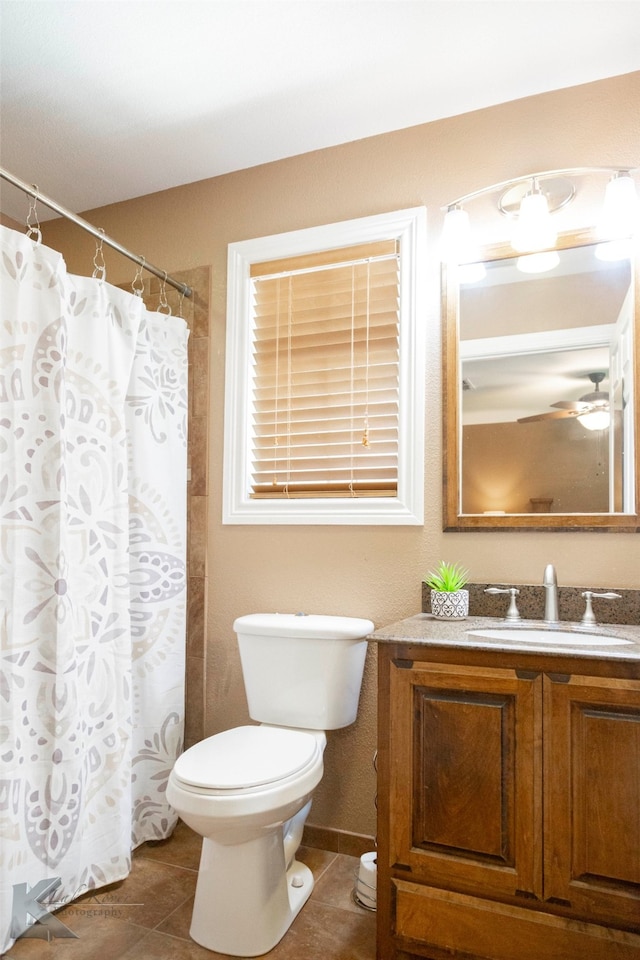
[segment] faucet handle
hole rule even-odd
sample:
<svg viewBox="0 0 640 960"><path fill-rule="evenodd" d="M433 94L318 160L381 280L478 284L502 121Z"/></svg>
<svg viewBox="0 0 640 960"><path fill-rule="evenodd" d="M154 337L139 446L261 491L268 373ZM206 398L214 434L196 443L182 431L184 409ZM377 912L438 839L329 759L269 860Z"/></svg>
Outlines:
<svg viewBox="0 0 640 960"><path fill-rule="evenodd" d="M581 621L583 624L592 625L597 623L592 606L592 598L615 599L621 598L621 595L611 591L605 592L584 591L581 595L586 601L584 614Z"/></svg>
<svg viewBox="0 0 640 960"><path fill-rule="evenodd" d="M510 622L522 620L516 602L516 597L519 593L519 589L513 587L509 588L487 587L484 591L485 593L493 595L502 594L510 594L510 602L505 619Z"/></svg>

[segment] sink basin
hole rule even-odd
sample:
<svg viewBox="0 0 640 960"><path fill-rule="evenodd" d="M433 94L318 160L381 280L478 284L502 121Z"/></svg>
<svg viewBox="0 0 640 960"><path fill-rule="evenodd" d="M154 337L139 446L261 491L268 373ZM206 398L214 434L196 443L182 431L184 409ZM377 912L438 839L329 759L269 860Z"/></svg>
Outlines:
<svg viewBox="0 0 640 960"><path fill-rule="evenodd" d="M555 629L542 629L510 626L502 628L471 630L467 631L469 637L499 640L522 641L527 643L583 646L595 646L599 647L630 644L632 641L609 635L603 635L586 632Z"/></svg>

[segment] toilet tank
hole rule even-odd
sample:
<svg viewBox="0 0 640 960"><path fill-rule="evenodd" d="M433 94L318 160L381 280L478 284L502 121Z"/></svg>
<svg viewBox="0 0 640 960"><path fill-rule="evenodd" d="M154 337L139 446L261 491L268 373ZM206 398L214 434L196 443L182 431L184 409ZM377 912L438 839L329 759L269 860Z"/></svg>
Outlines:
<svg viewBox="0 0 640 960"><path fill-rule="evenodd" d="M237 635L250 717L257 722L316 730L337 729L353 723L356 717L367 647L366 637L375 629L371 620L347 617L293 614L252 614L235 619L234 628Z"/></svg>

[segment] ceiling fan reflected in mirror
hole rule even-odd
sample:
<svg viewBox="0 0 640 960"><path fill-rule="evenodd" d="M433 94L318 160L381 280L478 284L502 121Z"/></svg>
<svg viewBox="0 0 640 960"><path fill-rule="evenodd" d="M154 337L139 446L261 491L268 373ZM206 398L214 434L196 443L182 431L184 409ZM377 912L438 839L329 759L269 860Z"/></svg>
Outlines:
<svg viewBox="0 0 640 960"><path fill-rule="evenodd" d="M606 377L606 372L593 372L588 374L588 378L595 387L594 391L584 395L576 401L559 401L550 405L558 409L554 411L521 418L516 422L523 423L575 417L586 428L590 430L599 430L606 429L610 424L609 396L608 392L600 390L600 384Z"/></svg>

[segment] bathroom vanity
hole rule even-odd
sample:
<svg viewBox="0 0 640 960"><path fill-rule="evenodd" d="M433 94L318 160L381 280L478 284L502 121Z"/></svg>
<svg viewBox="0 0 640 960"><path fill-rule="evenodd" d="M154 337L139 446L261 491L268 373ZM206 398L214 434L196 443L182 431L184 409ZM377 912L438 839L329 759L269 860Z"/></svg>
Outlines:
<svg viewBox="0 0 640 960"><path fill-rule="evenodd" d="M494 638L473 636L476 630L505 628L505 621L483 617L445 623L423 613L375 631L370 639L377 643L379 676L378 831L378 960L404 960L415 957L449 960L640 960L640 626L610 626L594 628L582 642L579 631L547 642L518 631L512 639L503 631Z"/></svg>

